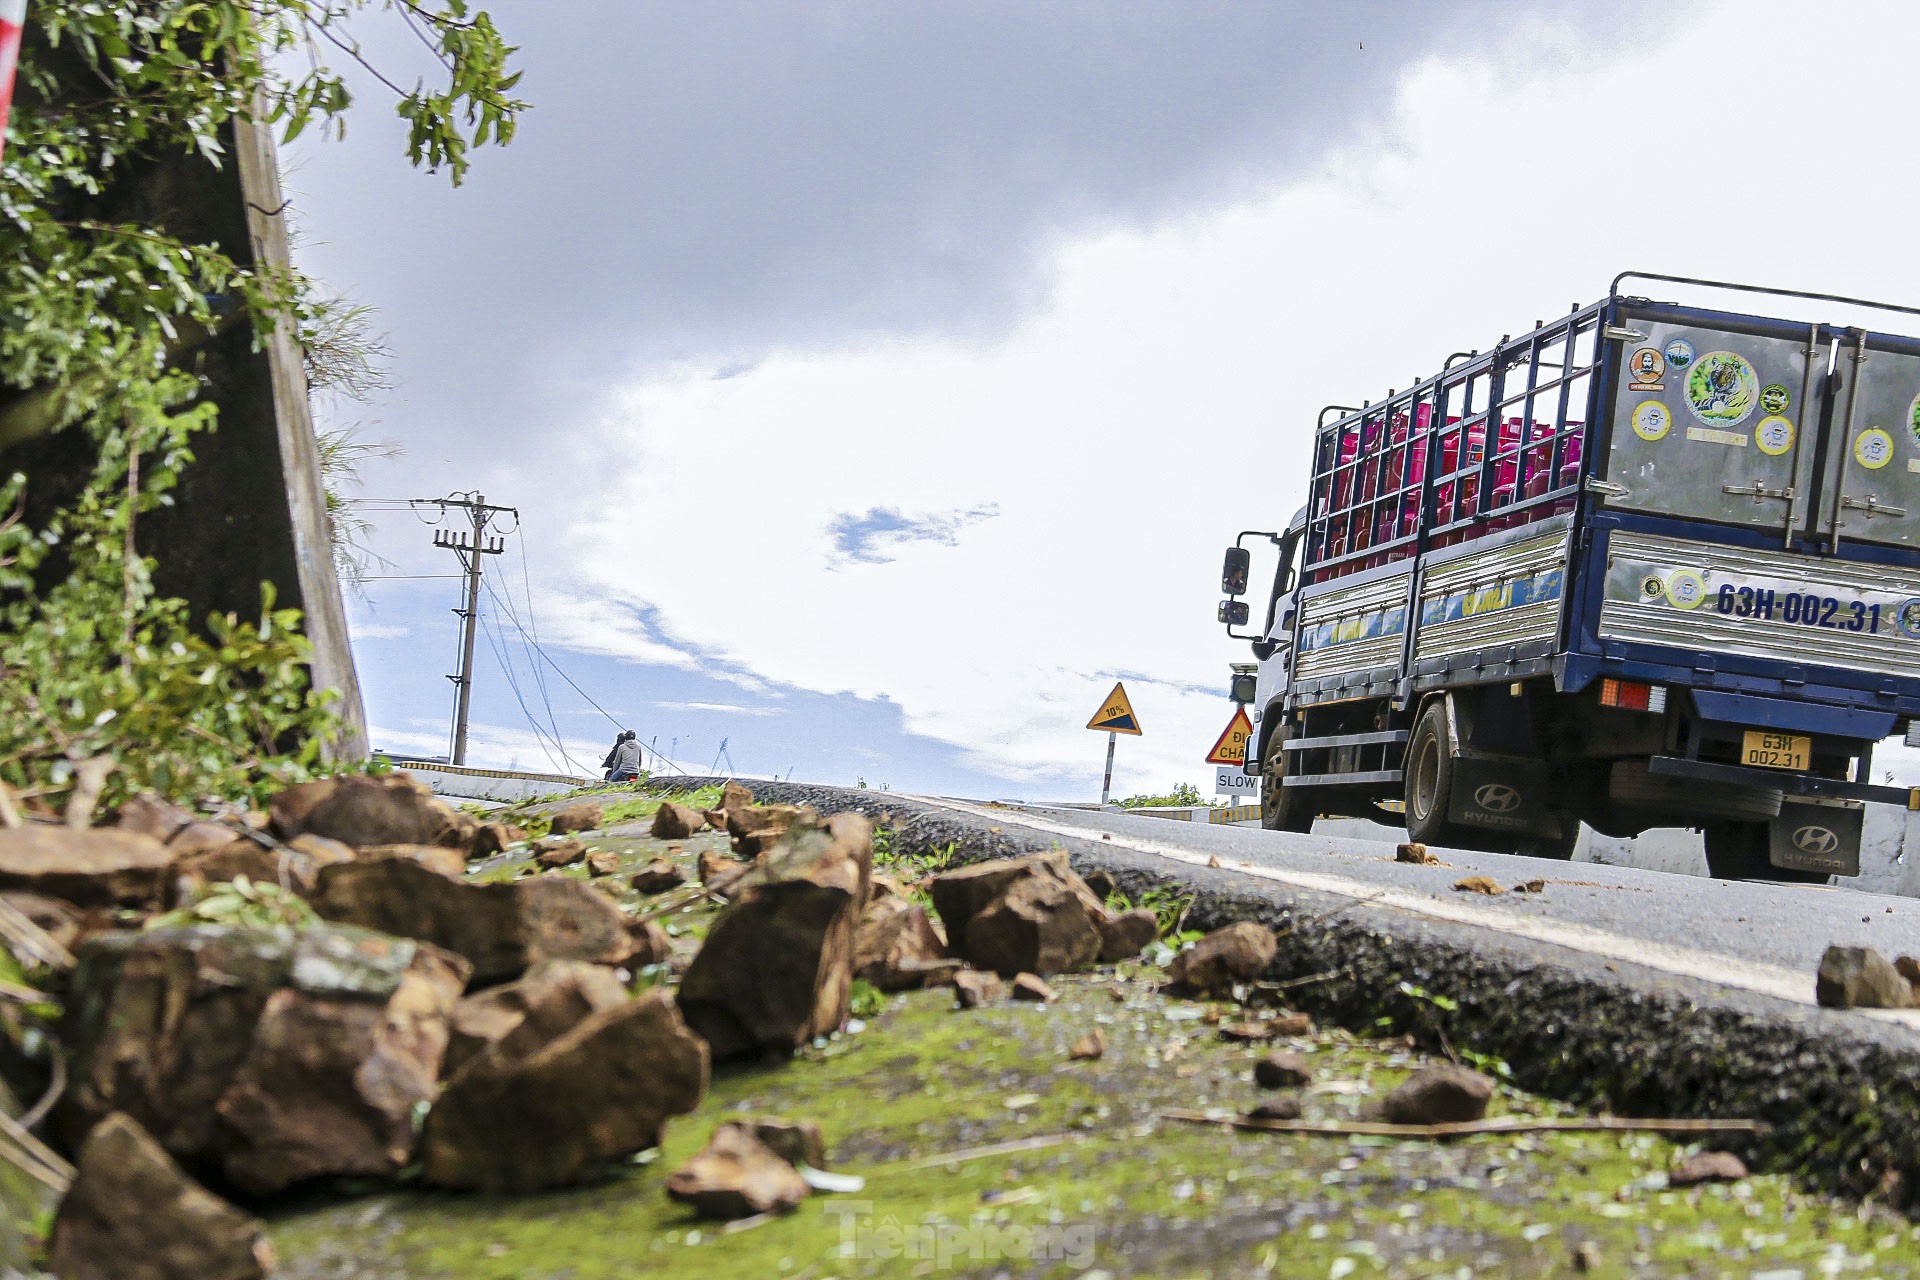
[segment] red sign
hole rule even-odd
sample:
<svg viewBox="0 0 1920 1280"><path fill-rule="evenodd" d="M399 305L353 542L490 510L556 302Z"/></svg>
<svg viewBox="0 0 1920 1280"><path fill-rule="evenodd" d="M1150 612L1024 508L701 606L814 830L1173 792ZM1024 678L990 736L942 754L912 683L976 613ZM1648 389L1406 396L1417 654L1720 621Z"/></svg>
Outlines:
<svg viewBox="0 0 1920 1280"><path fill-rule="evenodd" d="M5 133L25 15L26 0L0 0L0 156L4 153Z"/></svg>
<svg viewBox="0 0 1920 1280"><path fill-rule="evenodd" d="M1252 727L1244 706L1238 706L1233 718L1206 758L1209 763L1228 765L1244 765L1247 744L1252 736Z"/></svg>

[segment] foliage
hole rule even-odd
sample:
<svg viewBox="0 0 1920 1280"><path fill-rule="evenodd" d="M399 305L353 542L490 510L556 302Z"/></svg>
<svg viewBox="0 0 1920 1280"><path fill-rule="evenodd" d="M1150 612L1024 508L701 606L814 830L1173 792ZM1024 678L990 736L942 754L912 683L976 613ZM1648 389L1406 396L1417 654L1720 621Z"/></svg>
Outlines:
<svg viewBox="0 0 1920 1280"><path fill-rule="evenodd" d="M122 219L138 202L112 198L111 181L152 161L188 154L226 163L225 129L238 118L280 123L288 139L313 125L340 130L353 95L318 51L328 46L372 73L352 32L354 18L372 8L403 24L433 51L445 77L396 92L412 161L464 177L470 147L509 140L520 104L510 97L509 48L486 15L461 0L82 0L34 6L0 183L0 387L0 448L65 427L86 433L97 461L85 487L60 510L25 519L27 479L0 466L0 780L43 804L72 787L76 763L104 755L118 763L106 799L146 785L177 795L237 797L260 789L262 772L295 778L315 767L332 721L323 700L306 687L307 648L294 613L264 600L260 618L189 619L179 602L158 597L137 538L139 516L167 503L196 433L213 427L214 406L197 402L196 350L214 334L243 323L259 338L281 328L325 333L325 307L295 274L241 265L216 245L185 243L157 227Z"/></svg>
<svg viewBox="0 0 1920 1280"><path fill-rule="evenodd" d="M299 930L319 924L320 918L311 906L296 894L275 884L252 881L242 874L231 881L211 883L198 890L189 902L170 912L152 918L144 927L152 929L209 923L255 928L285 928Z"/></svg>
<svg viewBox="0 0 1920 1280"><path fill-rule="evenodd" d="M1221 802L1205 799L1195 785L1188 783L1176 784L1170 793L1162 795L1136 795L1118 801L1119 806L1125 809L1155 807L1219 807Z"/></svg>
<svg viewBox="0 0 1920 1280"><path fill-rule="evenodd" d="M1156 918L1159 937L1173 935L1184 919L1194 899L1192 894L1181 894L1165 888L1155 888L1144 891L1137 900L1130 899L1127 895L1117 890L1109 894L1105 904L1115 915L1138 909L1152 910Z"/></svg>
<svg viewBox="0 0 1920 1280"><path fill-rule="evenodd" d="M849 1011L851 1017L865 1019L877 1017L885 1008L885 995L865 979L855 978L850 986Z"/></svg>

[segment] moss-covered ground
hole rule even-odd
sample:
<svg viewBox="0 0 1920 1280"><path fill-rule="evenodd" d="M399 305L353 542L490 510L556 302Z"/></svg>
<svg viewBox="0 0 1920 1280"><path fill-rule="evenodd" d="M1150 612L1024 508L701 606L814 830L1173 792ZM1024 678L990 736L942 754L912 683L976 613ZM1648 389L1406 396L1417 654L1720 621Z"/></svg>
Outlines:
<svg viewBox="0 0 1920 1280"><path fill-rule="evenodd" d="M1251 1066L1274 1047L1306 1053L1316 1074L1303 1099L1308 1119L1349 1119L1425 1060L1401 1042L1322 1031L1260 1048L1222 1040L1215 1023L1240 1011L1159 994L1159 970L1140 963L1054 980L1058 1001L956 1011L950 990L887 996L843 1033L786 1061L723 1065L701 1110L671 1123L663 1146L590 1186L530 1197L492 1198L393 1188L368 1197L309 1201L276 1214L271 1230L288 1276L312 1280L601 1280L614 1277L1119 1276L1528 1276L1902 1276L1920 1273L1920 1230L1886 1213L1804 1193L1776 1175L1681 1190L1667 1187L1667 1172L1695 1148L1648 1135L1578 1134L1503 1135L1442 1142L1246 1133L1165 1119L1170 1107L1233 1115L1262 1099ZM732 1226L699 1220L664 1196L666 1174L695 1153L718 1121L756 1114L816 1120L826 1132L832 1169L865 1179L859 1192L814 1195L791 1215ZM632 827L589 837L635 867L670 850ZM1570 1115L1558 1105L1503 1088L1494 1114ZM690 948L712 909L695 907L665 917ZM1108 1038L1104 1057L1071 1062L1068 1046L1095 1028ZM709 834L670 847L685 864L724 838ZM521 854L476 869L481 876L527 874ZM621 878L599 881L643 911Z"/></svg>

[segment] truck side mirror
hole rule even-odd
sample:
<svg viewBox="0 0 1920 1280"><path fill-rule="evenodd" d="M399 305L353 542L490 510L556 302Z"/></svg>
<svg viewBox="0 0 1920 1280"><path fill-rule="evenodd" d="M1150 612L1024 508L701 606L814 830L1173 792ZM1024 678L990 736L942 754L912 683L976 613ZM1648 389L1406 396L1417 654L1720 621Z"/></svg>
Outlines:
<svg viewBox="0 0 1920 1280"><path fill-rule="evenodd" d="M1237 597L1245 593L1248 585L1250 568L1250 552L1243 547L1235 546L1225 552L1222 575L1222 591L1229 596Z"/></svg>
<svg viewBox="0 0 1920 1280"><path fill-rule="evenodd" d="M1217 612L1217 621L1230 627L1244 626L1248 623L1250 615L1249 606L1245 601L1229 600L1220 602Z"/></svg>

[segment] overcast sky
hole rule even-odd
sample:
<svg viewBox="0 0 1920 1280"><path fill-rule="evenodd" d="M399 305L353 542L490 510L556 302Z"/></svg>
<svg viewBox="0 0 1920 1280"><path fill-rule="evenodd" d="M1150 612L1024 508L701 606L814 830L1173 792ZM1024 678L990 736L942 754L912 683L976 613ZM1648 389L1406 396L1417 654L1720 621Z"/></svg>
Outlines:
<svg viewBox="0 0 1920 1280"><path fill-rule="evenodd" d="M1212 623L1220 549L1242 528L1278 528L1302 498L1307 439L1320 405L1380 396L1542 317L1601 296L1615 271L1636 267L1915 301L1920 277L1909 239L1917 189L1908 70L1920 9L1860 3L1279 3L500 3L490 6L526 71L519 92L535 104L510 149L478 153L464 188L406 169L386 106L370 91L344 143L302 143L288 158L311 271L377 309L394 354L391 391L344 415L406 453L365 469L365 494L386 499L473 489L520 509L522 531L495 561L477 695L476 762L547 764L521 704L595 765L613 728L588 698L698 769L719 755L748 772L1038 799L1096 795L1105 739L1080 727L1123 676L1148 734L1120 745L1119 793L1211 780L1201 758L1228 718L1227 663L1248 657ZM431 578L378 580L351 609L379 745L444 750L457 584ZM376 515L390 574L449 574L454 563L406 512ZM529 658L515 625L532 631L584 694ZM371 51L405 62L372 14L362 28Z"/></svg>

